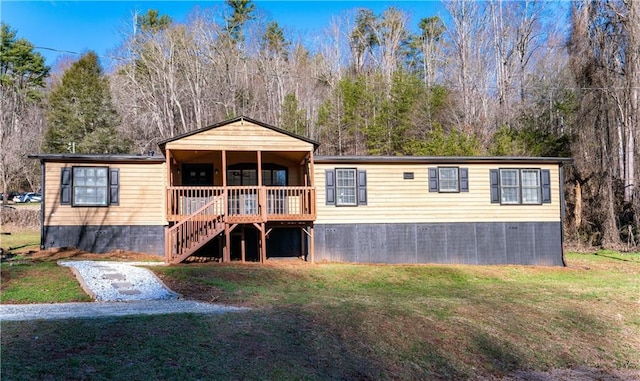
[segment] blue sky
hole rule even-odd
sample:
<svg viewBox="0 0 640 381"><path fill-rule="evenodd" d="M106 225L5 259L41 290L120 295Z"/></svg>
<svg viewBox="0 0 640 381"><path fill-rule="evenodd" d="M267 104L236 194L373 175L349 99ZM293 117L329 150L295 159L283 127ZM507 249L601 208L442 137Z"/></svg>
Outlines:
<svg viewBox="0 0 640 381"><path fill-rule="evenodd" d="M81 53L92 49L104 58L108 57L110 51L123 41L123 33L131 23L132 16L136 10L142 13L149 9L157 9L160 13L169 15L177 22L184 22L187 15L197 5L201 8L222 8L225 1L28 1L0 0L0 18L18 32L18 37L24 37L37 47L37 51L44 55L48 65L53 66L58 58L66 51ZM329 26L331 18L351 9L364 7L372 9L377 15L390 6L404 10L411 15L410 25L413 29L421 18L441 13L442 9L439 1L388 1L384 0L360 1L315 1L291 0L287 1L253 0L257 8L263 12L269 19L277 21L286 31L294 35L320 35L323 30Z"/></svg>

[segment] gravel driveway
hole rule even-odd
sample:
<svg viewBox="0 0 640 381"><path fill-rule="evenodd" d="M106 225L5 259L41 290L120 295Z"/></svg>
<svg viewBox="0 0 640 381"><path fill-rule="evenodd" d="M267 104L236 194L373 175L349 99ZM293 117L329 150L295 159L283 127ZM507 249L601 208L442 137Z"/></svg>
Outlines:
<svg viewBox="0 0 640 381"><path fill-rule="evenodd" d="M246 308L234 307L180 299L180 295L167 288L150 270L135 265L154 265L154 263L134 263L91 261L62 261L58 264L71 268L84 290L97 301L90 303L67 303L45 304L0 305L0 321L51 319L82 318L144 314L148 315L178 313L215 313L238 312L247 310Z"/></svg>

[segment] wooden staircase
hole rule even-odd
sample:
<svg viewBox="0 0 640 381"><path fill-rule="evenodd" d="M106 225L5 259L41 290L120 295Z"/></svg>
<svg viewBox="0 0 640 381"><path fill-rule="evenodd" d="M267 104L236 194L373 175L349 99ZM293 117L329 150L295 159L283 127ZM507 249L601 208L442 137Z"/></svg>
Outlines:
<svg viewBox="0 0 640 381"><path fill-rule="evenodd" d="M214 238L225 231L224 215L216 212L216 204L224 200L222 195L212 199L193 213L166 230L165 235L165 261L172 264L180 263L193 254Z"/></svg>

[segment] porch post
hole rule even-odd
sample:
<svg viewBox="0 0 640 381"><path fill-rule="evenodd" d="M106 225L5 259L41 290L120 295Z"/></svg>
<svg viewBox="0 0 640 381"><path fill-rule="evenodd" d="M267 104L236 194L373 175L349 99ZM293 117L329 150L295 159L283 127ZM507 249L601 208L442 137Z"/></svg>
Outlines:
<svg viewBox="0 0 640 381"><path fill-rule="evenodd" d="M222 170L222 186L225 187L227 186L227 170L226 165L227 167L226 160L226 151L224 150L222 150L221 157L222 167L221 172Z"/></svg>
<svg viewBox="0 0 640 381"><path fill-rule="evenodd" d="M173 207L171 197L172 199L172 191L169 191L169 187L173 185L171 166L173 160L173 156L170 149L166 148L166 169L167 171L166 176L165 195L164 200L165 198L165 219L169 220L169 215L174 213L170 213L169 211L173 212Z"/></svg>
<svg viewBox="0 0 640 381"><path fill-rule="evenodd" d="M262 179L262 155L261 151L257 151L257 178L258 184L257 184L260 188L263 184Z"/></svg>
<svg viewBox="0 0 640 381"><path fill-rule="evenodd" d="M310 254L309 252L310 258L310 262L313 263L315 262L314 255L315 251L314 246L314 227L313 223L312 223L309 228L309 248Z"/></svg>
<svg viewBox="0 0 640 381"><path fill-rule="evenodd" d="M226 151L222 149L222 171L223 193L224 197L223 198L225 213L224 219L225 231L225 239L223 251L223 262L230 262L230 251L231 241L229 225L228 218L228 201L227 178L227 172Z"/></svg>
<svg viewBox="0 0 640 381"><path fill-rule="evenodd" d="M244 225L241 230L241 262L244 263L245 263L246 255L246 247L245 234L245 230Z"/></svg>
<svg viewBox="0 0 640 381"><path fill-rule="evenodd" d="M260 222L261 242L261 263L264 264L266 263L267 256L266 241L265 224L263 221L261 224Z"/></svg>
<svg viewBox="0 0 640 381"><path fill-rule="evenodd" d="M309 181L309 186L313 187L315 182L314 181L314 161L313 152L309 152L309 163L308 167L309 175L308 173Z"/></svg>

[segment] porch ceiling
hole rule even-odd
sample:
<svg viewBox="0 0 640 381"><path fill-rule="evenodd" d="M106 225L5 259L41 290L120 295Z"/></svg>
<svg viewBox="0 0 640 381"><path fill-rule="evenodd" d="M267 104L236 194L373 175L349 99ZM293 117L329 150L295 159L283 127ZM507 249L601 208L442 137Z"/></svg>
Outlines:
<svg viewBox="0 0 640 381"><path fill-rule="evenodd" d="M189 150L171 150L171 155L175 160L180 162L197 161L201 159L208 158L212 159L221 157L221 151L215 150L208 151L206 150L199 150L195 151ZM304 151L262 151L263 155L263 158L271 156L278 157L291 162L298 163L305 159L308 152ZM233 152L242 152L246 153L246 151L227 151L227 155Z"/></svg>

